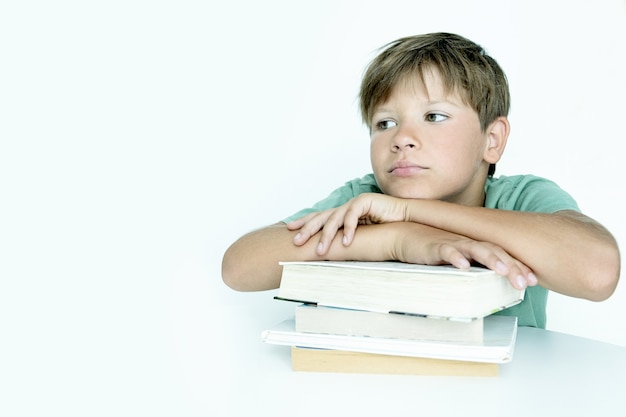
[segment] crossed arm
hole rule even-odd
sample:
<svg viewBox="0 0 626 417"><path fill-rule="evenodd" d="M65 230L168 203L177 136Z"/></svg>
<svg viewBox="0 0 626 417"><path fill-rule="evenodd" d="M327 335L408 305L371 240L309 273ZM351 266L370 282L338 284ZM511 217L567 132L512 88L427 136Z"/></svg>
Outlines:
<svg viewBox="0 0 626 417"><path fill-rule="evenodd" d="M551 214L518 212L465 206L434 200L412 200L396 198L380 194L363 194L340 207L308 215L287 225L280 223L251 232L238 240L225 252L222 265L222 275L225 283L236 290L251 291L272 289L279 287L281 270L278 261L301 260L396 260L415 263L432 264L449 263L463 269L473 262L478 262L507 277L513 286L521 288L538 284L548 289L570 296L598 301L608 298L616 287L620 272L620 255L614 238L605 228L585 215L570 210Z"/></svg>

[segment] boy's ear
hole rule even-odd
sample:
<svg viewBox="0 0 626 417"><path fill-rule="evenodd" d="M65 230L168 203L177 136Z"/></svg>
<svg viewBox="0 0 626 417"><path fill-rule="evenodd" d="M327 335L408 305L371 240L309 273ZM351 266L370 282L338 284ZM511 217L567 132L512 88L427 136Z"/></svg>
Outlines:
<svg viewBox="0 0 626 417"><path fill-rule="evenodd" d="M484 154L483 159L490 164L495 164L500 160L505 148L510 130L510 126L507 117L499 117L487 128L487 145Z"/></svg>

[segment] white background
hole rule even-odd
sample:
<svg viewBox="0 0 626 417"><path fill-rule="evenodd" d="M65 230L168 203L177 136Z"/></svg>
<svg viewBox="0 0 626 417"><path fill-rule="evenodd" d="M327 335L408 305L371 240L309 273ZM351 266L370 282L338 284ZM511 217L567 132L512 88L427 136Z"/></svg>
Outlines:
<svg viewBox="0 0 626 417"><path fill-rule="evenodd" d="M623 149L626 82L626 3L622 0L582 1L289 1L71 1L2 2L0 8L0 397L0 415L28 415L38 407L82 416L86 407L130 415L203 415L203 393L215 382L202 364L222 333L236 331L238 323L218 314L222 307L234 306L249 312L250 319L265 327L291 312L272 300L273 292L239 294L223 286L220 274L221 256L228 245L245 232L278 220L326 196L334 188L369 171L368 136L359 119L356 100L360 75L378 47L401 36L434 31L454 31L481 43L507 71L512 92L511 137L497 174L535 174L553 179L576 198L583 211L611 229L622 248L625 242ZM547 328L626 346L626 291L623 281L612 298L599 304L551 294Z"/></svg>

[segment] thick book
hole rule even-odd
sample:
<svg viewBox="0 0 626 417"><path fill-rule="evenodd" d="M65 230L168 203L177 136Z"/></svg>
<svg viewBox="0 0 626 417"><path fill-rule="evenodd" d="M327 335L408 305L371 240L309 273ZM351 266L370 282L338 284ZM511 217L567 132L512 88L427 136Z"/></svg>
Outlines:
<svg viewBox="0 0 626 417"><path fill-rule="evenodd" d="M488 269L474 266L467 269L459 269L449 265L433 266L412 264L392 261L374 262L344 261L310 261L306 262L282 262L282 276L276 299L326 306L390 313L390 312L462 319L482 318L523 301L524 291L515 289L507 279Z"/></svg>
<svg viewBox="0 0 626 417"><path fill-rule="evenodd" d="M293 371L306 372L380 374L415 375L440 376L487 377L495 377L499 375L499 363L494 363L451 360L377 354L328 349L306 348L291 346L291 362Z"/></svg>
<svg viewBox="0 0 626 417"><path fill-rule="evenodd" d="M361 310L320 306L308 304L300 304L295 307L295 330L299 332L339 334L376 337L465 342L480 342L483 338L483 318L460 320L428 317L409 314L383 313Z"/></svg>
<svg viewBox="0 0 626 417"><path fill-rule="evenodd" d="M500 363L506 363L512 360L517 332L517 317L493 315L484 318L484 333L483 340L479 342L452 342L359 336L339 335L299 332L295 330L295 318L285 320L274 327L263 331L261 335L263 341L272 344L323 349L330 349L379 354L477 362Z"/></svg>

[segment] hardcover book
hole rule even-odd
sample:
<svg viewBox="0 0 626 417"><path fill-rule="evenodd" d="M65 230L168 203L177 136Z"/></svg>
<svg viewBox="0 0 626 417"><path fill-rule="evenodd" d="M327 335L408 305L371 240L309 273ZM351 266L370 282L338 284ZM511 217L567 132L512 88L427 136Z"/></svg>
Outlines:
<svg viewBox="0 0 626 417"><path fill-rule="evenodd" d="M302 372L360 373L369 374L388 374L411 375L492 377L499 376L499 363L479 362L425 358L377 354L326 349L291 347L291 354L292 370Z"/></svg>
<svg viewBox="0 0 626 417"><path fill-rule="evenodd" d="M427 340L469 342L480 342L483 338L483 318L460 320L444 318L438 318L407 314L386 313L304 304L295 306L295 331L300 332L335 334L343 334L355 336L362 336Z"/></svg>
<svg viewBox="0 0 626 417"><path fill-rule="evenodd" d="M390 261L378 262L332 261L304 262L280 262L283 268L280 286L275 298L279 299L323 306L388 313L398 313L459 319L463 320L481 318L517 304L523 300L524 291L515 289L507 279L488 269L474 266L464 270L449 265L429 266Z"/></svg>
<svg viewBox="0 0 626 417"><path fill-rule="evenodd" d="M407 339L325 334L300 332L295 330L295 322L293 318L285 320L274 327L263 331L261 335L263 341L267 343L291 346L324 349L329 349L377 354L478 362L497 363L506 363L512 360L517 332L517 317L493 315L484 318L484 336L482 341L472 342L431 341Z"/></svg>

